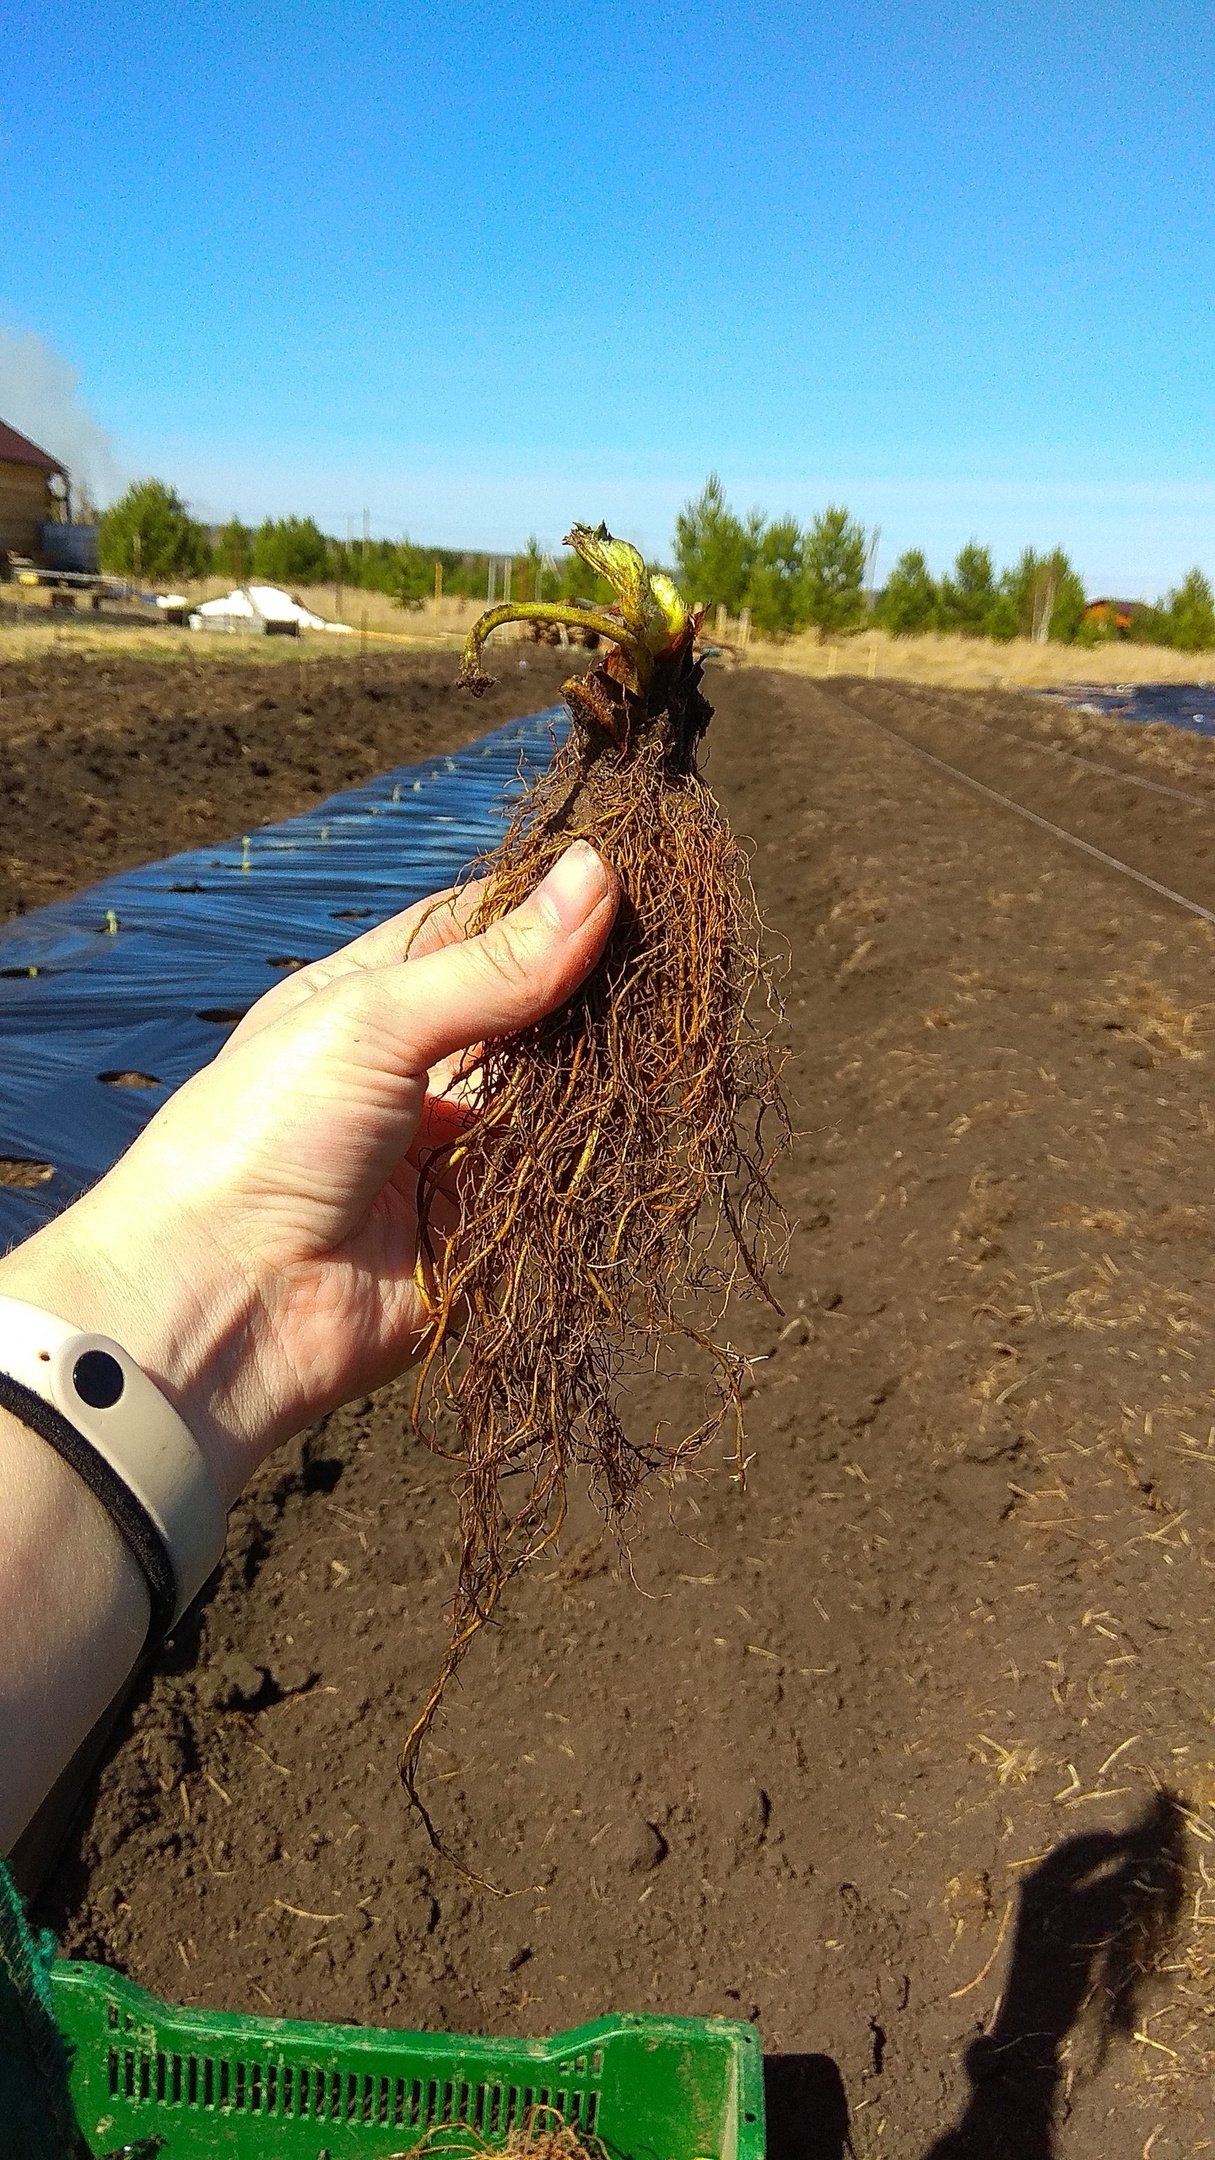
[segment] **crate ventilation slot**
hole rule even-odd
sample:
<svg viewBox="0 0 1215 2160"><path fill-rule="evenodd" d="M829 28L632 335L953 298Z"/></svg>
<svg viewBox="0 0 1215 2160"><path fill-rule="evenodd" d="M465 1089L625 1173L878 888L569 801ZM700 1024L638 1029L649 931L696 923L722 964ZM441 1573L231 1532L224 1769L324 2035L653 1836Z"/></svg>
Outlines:
<svg viewBox="0 0 1215 2160"><path fill-rule="evenodd" d="M524 2125L534 2109L553 2108L572 2129L594 2133L601 2097L596 2087L547 2086L453 2079L411 2079L365 2071L326 2069L315 2065L136 2049L112 2045L107 2058L110 2097L155 2105L236 2112L271 2117L360 2124L372 2128L431 2128L444 2125L466 2126L482 2133L504 2133Z"/></svg>

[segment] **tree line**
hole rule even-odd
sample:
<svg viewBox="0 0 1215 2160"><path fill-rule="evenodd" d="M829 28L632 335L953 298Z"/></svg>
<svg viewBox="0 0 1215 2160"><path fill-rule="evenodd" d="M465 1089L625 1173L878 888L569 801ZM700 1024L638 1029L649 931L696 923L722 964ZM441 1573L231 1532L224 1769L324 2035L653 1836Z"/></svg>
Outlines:
<svg viewBox="0 0 1215 2160"><path fill-rule="evenodd" d="M863 526L833 502L804 528L791 516L770 519L759 509L742 519L730 508L715 472L680 513L674 528L678 578L688 599L738 615L748 608L751 625L769 638L814 628L821 637L851 633L868 624L901 638L928 631L955 631L964 637L1048 637L1058 644L1106 644L1120 638L1193 652L1215 645L1215 601L1202 570L1193 570L1159 606L1139 603L1093 615L1081 579L1061 548L1044 555L1028 548L1011 568L996 570L990 550L971 539L944 577L934 577L920 548L905 551L879 590L864 590L870 542Z"/></svg>
<svg viewBox="0 0 1215 2160"><path fill-rule="evenodd" d="M830 506L803 528L792 515L770 520L760 509L741 519L729 506L717 475L711 473L699 497L685 505L675 524L676 573L689 600L737 615L748 609L753 628L772 637L812 628L822 635L849 634L869 624L901 637L935 630L1006 641L1019 637L1085 644L1131 639L1193 650L1215 647L1215 604L1210 583L1197 567L1158 606L1141 603L1093 615L1080 576L1060 547L1044 555L1028 547L1013 566L997 571L990 550L972 541L960 550L951 571L934 578L923 551L910 549L899 558L881 589L865 590L870 537L843 507Z"/></svg>
<svg viewBox="0 0 1215 2160"><path fill-rule="evenodd" d="M213 575L290 587L326 584L381 593L408 607L420 606L435 593L435 564L441 565L443 592L475 600L486 598L492 573L496 597L503 598L504 558L482 552L426 547L409 541L365 538L342 541L325 534L311 517L291 516L248 526L235 516L218 529L196 520L176 491L158 478L135 482L99 519L99 558L104 571L136 580L195 579ZM582 599L610 604L612 590L572 553L552 558L533 537L522 552L510 558L512 598Z"/></svg>
<svg viewBox="0 0 1215 2160"><path fill-rule="evenodd" d="M771 519L758 508L742 518L731 508L716 473L677 516L674 540L676 576L689 601L736 616L748 611L754 630L775 639L808 629L839 637L872 625L902 637L935 630L1006 641L1020 637L1093 645L1127 638L1190 650L1215 648L1215 602L1209 582L1197 567L1159 604L1138 603L1094 614L1079 575L1061 548L1043 555L1028 547L1013 566L997 570L990 550L973 541L961 548L950 571L934 578L922 550L905 551L879 590L866 587L872 535L842 506L830 505L804 527L791 515ZM195 520L177 492L158 479L137 482L100 519L99 550L103 568L135 579L196 578L212 574L289 586L323 584L380 592L407 607L420 607L433 593L438 563L445 592L475 600L487 598L492 576L501 599L503 558L382 539L343 542L325 534L310 516L267 520L254 529L234 517L217 530ZM512 597L611 602L610 590L572 553L551 557L534 538L511 561Z"/></svg>

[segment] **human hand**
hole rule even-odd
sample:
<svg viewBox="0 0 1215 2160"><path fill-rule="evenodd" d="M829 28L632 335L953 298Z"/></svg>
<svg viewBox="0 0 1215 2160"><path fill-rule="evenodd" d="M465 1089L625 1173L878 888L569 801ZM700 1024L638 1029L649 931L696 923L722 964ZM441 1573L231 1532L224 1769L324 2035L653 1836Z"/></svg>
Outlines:
<svg viewBox="0 0 1215 2160"><path fill-rule="evenodd" d="M465 936L477 889L425 902L276 985L248 1014L214 1062L178 1089L109 1174L70 1210L0 1262L0 1290L119 1341L175 1403L201 1445L228 1505L257 1461L283 1438L346 1398L383 1384L407 1366L427 1317L414 1276L417 1248L416 1171L406 1158L423 1120L428 1090L439 1093L462 1050L536 1021L568 999L598 958L614 918L619 888L596 853L581 841L570 847L529 900L478 938ZM454 1202L439 1233L456 1231Z"/></svg>

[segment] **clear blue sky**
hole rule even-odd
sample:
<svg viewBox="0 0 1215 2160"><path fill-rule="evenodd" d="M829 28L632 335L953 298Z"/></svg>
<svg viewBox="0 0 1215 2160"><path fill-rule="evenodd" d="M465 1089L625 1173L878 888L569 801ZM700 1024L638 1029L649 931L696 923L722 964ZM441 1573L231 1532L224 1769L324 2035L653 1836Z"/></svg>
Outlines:
<svg viewBox="0 0 1215 2160"><path fill-rule="evenodd" d="M1209 5L905 0L690 0L682 7L603 0L247 5L36 4L7 13L0 92L0 322L25 365L0 397L40 412L36 339L79 371L79 399L114 442L102 484L155 470L211 515L312 512L333 531L368 506L374 530L508 549L599 514L662 554L677 506L716 465L736 503L809 514L832 496L883 529L882 562L920 542L938 567L973 533L1007 559L1026 542L1067 545L1095 588L1154 589L1199 560L1215 573L1215 320L1212 252L1215 31Z"/></svg>

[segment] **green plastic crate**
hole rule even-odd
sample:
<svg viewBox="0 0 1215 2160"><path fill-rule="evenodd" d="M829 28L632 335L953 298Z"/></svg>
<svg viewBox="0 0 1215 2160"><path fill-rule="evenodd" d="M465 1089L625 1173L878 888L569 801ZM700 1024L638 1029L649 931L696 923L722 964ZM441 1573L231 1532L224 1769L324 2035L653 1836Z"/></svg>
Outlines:
<svg viewBox="0 0 1215 2160"><path fill-rule="evenodd" d="M79 2124L96 2155L159 2137L161 2160L356 2160L377 2160L410 2150L440 2125L461 2125L500 2145L537 2105L556 2108L572 2128L596 2137L614 2160L764 2160L762 2055L755 2028L734 2021L623 2015L599 2020L545 2041L414 2033L226 2014L170 2006L102 1966L62 1960L51 1971L56 2019L73 2052L71 2086Z"/></svg>

